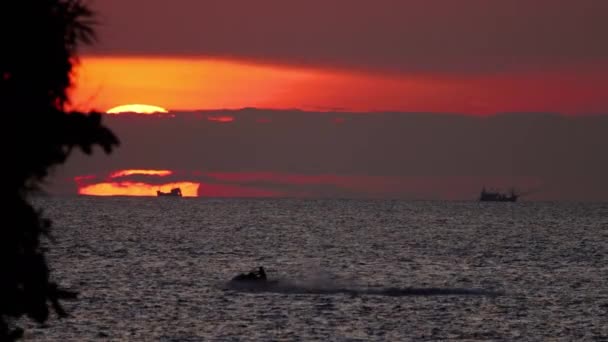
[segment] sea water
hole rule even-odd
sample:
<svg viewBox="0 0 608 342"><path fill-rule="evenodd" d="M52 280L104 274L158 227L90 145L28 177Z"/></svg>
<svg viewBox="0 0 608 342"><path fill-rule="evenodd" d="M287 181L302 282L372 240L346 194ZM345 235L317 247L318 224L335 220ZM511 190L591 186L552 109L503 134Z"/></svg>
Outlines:
<svg viewBox="0 0 608 342"><path fill-rule="evenodd" d="M498 203L384 200L213 199L194 198L50 197L33 200L53 222L54 242L47 243L53 278L64 287L79 292L78 300L63 302L71 317L59 319L54 316L42 327L25 321L27 341L423 341L453 340L470 341L557 341L608 340L608 203ZM263 265L270 280L279 280L277 287L235 288L227 283L233 276Z"/></svg>

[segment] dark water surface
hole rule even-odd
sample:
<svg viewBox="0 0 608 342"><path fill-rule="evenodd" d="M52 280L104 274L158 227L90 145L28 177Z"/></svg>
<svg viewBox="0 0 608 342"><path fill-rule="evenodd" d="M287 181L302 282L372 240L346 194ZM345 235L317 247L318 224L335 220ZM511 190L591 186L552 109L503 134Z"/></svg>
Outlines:
<svg viewBox="0 0 608 342"><path fill-rule="evenodd" d="M49 255L56 279L65 286L80 291L79 300L64 303L72 317L63 320L51 319L47 328L30 325L25 338L29 341L198 341L219 340L242 341L417 341L462 340L553 341L608 340L608 204L546 203L503 203L335 200L260 200L232 199L51 197L34 200L54 222L55 244L51 244ZM268 278L280 280L277 286L265 288L234 288L225 284L232 276L260 265L266 266Z"/></svg>

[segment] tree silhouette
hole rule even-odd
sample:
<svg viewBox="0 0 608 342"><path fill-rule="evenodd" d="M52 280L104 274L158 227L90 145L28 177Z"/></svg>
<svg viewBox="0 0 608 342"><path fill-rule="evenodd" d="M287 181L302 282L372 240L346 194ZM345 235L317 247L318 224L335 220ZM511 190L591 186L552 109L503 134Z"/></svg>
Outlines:
<svg viewBox="0 0 608 342"><path fill-rule="evenodd" d="M53 166L64 163L75 146L90 155L93 151L93 146L98 145L108 154L119 142L115 135L101 123L101 114L94 112L90 113L68 112L68 91L72 83L72 71L76 60L77 46L94 42L93 13L81 0L1 0L0 6L0 110L2 114L1 153L2 166L0 173L3 186L3 219L0 229L0 341L19 339L23 332L14 322L24 316L41 323L48 319L51 307L60 317L66 314L59 303L60 299L75 296L75 293L60 289L50 278L50 273L41 241L49 236L51 222L43 217L28 201L28 196L38 190Z"/></svg>

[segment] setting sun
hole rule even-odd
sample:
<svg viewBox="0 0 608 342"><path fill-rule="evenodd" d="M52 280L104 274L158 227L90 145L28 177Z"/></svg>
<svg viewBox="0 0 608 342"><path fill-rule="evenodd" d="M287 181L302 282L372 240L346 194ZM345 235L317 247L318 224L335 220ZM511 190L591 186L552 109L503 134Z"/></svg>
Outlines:
<svg viewBox="0 0 608 342"><path fill-rule="evenodd" d="M183 197L198 197L198 191L201 183L189 182L174 182L163 184L149 184L141 182L103 182L84 186L78 189L79 195L102 196L157 196L156 191L159 190L164 192L168 192L174 188L180 188L183 194Z"/></svg>
<svg viewBox="0 0 608 342"><path fill-rule="evenodd" d="M157 196L157 191L168 192L175 188L180 188L184 197L198 197L199 188L201 184L198 182L175 180L168 180L163 183L149 183L145 181L128 179L130 177L137 176L152 177L166 177L174 175L174 171L168 170L140 169L126 169L112 172L98 180L96 176L92 175L75 177L74 180L78 186L78 193L82 195L103 196ZM123 178L119 180L116 178ZM152 178L147 179L152 180Z"/></svg>
<svg viewBox="0 0 608 342"><path fill-rule="evenodd" d="M145 114L164 113L168 113L167 109L157 106L142 104L129 104L125 105L122 105L111 108L105 113L109 114L132 113Z"/></svg>

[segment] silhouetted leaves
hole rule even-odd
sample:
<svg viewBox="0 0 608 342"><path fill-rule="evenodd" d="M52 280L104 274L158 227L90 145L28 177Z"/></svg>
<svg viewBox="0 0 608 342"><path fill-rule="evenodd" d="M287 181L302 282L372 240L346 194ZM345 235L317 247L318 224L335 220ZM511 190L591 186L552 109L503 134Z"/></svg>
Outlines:
<svg viewBox="0 0 608 342"><path fill-rule="evenodd" d="M4 125L0 127L0 156L3 162L0 172L3 183L4 213L0 233L0 341L13 341L23 336L23 330L12 325L14 321L26 316L41 324L48 319L51 307L61 318L67 315L60 303L61 299L76 298L76 293L61 289L50 280L50 273L41 244L41 237L49 238L50 221L41 217L27 201L27 195L38 188L53 166L64 163L75 146L90 155L94 145L99 145L108 154L119 144L117 137L103 125L100 113L66 112L69 90L78 44L94 42L93 12L81 0L2 0L0 4L0 39L2 46L0 53L0 110Z"/></svg>

